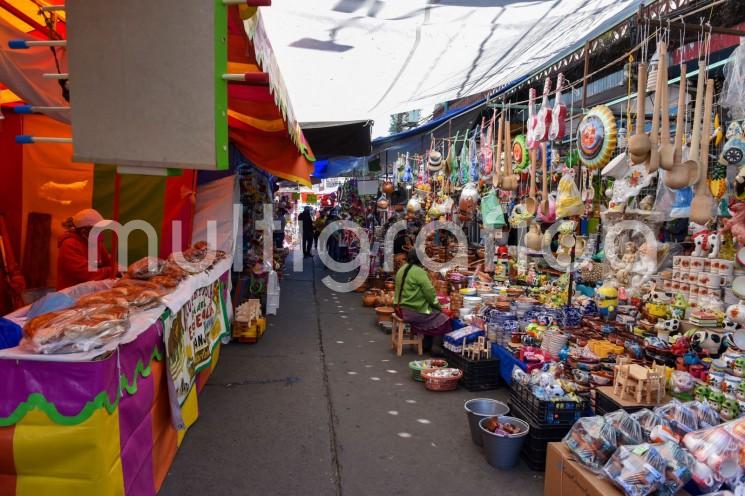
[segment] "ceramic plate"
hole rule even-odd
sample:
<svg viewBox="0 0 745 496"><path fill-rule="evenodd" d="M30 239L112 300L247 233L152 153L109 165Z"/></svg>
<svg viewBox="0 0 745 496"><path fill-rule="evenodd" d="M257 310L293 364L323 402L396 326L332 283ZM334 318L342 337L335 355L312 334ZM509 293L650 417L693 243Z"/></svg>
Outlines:
<svg viewBox="0 0 745 496"><path fill-rule="evenodd" d="M733 280L732 285L732 291L737 297L741 299L745 299L745 276L738 276Z"/></svg>

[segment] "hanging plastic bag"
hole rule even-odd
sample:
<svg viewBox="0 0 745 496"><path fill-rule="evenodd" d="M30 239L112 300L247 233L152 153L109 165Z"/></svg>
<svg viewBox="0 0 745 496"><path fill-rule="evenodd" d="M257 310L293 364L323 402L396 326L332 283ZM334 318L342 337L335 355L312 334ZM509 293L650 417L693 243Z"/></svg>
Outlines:
<svg viewBox="0 0 745 496"><path fill-rule="evenodd" d="M479 195L477 187L474 183L469 182L464 186L459 199L459 209L462 214L471 214L475 212L478 206Z"/></svg>
<svg viewBox="0 0 745 496"><path fill-rule="evenodd" d="M504 226L505 224L504 214L501 205L497 196L496 191L492 190L481 199L481 208L482 218L484 226L494 229L498 229Z"/></svg>
<svg viewBox="0 0 745 496"><path fill-rule="evenodd" d="M730 115L734 120L745 119L745 39L741 39L741 43L734 51L731 56L731 61L724 67L725 80L721 94L720 103L729 110Z"/></svg>
<svg viewBox="0 0 745 496"><path fill-rule="evenodd" d="M570 169L564 173L557 186L556 215L558 218L582 215L585 209L578 189L575 183L573 170Z"/></svg>

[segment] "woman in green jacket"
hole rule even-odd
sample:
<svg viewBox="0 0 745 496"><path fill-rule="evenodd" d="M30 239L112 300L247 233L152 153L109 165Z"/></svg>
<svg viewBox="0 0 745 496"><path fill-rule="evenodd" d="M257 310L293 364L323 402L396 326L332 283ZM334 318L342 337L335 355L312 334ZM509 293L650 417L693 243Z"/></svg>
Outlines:
<svg viewBox="0 0 745 496"><path fill-rule="evenodd" d="M442 312L433 286L426 271L422 266L415 248L411 248L408 253L406 264L398 270L395 280L394 306L398 315L411 326L412 332L425 335L424 348L431 348L432 336L440 336L452 330L452 324L450 318Z"/></svg>

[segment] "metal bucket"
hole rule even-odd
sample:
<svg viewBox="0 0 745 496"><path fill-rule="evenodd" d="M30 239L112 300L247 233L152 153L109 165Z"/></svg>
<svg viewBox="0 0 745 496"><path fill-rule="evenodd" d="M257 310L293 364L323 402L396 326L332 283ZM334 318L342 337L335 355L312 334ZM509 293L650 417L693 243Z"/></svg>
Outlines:
<svg viewBox="0 0 745 496"><path fill-rule="evenodd" d="M514 425L518 425L525 429L519 433L505 436L498 435L487 430L484 425L488 418L482 419L479 423L480 430L482 434L485 458L490 465L499 469L508 469L513 467L517 464L522 447L530 428L527 423L517 418L506 416L502 416L497 418L500 423L508 422Z"/></svg>
<svg viewBox="0 0 745 496"><path fill-rule="evenodd" d="M496 400L484 398L477 398L466 401L464 405L468 420L471 435L473 442L477 445L482 446L482 436L479 425L480 420L484 418L497 416L497 417L509 414L509 407L504 403Z"/></svg>

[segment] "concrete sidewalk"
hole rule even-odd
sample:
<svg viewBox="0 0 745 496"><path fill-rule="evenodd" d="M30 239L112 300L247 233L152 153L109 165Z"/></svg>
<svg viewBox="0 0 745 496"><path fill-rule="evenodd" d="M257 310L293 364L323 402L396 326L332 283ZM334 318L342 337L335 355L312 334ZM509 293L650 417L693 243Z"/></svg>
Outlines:
<svg viewBox="0 0 745 496"><path fill-rule="evenodd" d="M523 464L510 471L499 471L487 465L479 448L471 443L463 407L464 400L481 396L505 399L506 389L473 394L461 389L446 393L430 392L409 377L408 362L416 356L411 352L398 359L389 347L389 336L377 329L374 311L362 307L360 293L333 293L320 280L328 274L315 258L316 266L306 261L303 273L289 273L282 283L280 315L270 317L266 336L256 345L232 344L224 347L217 368L200 397L200 418L187 434L162 489L160 495L446 495L462 493L484 495L535 495L543 493L543 473L528 470Z"/></svg>

